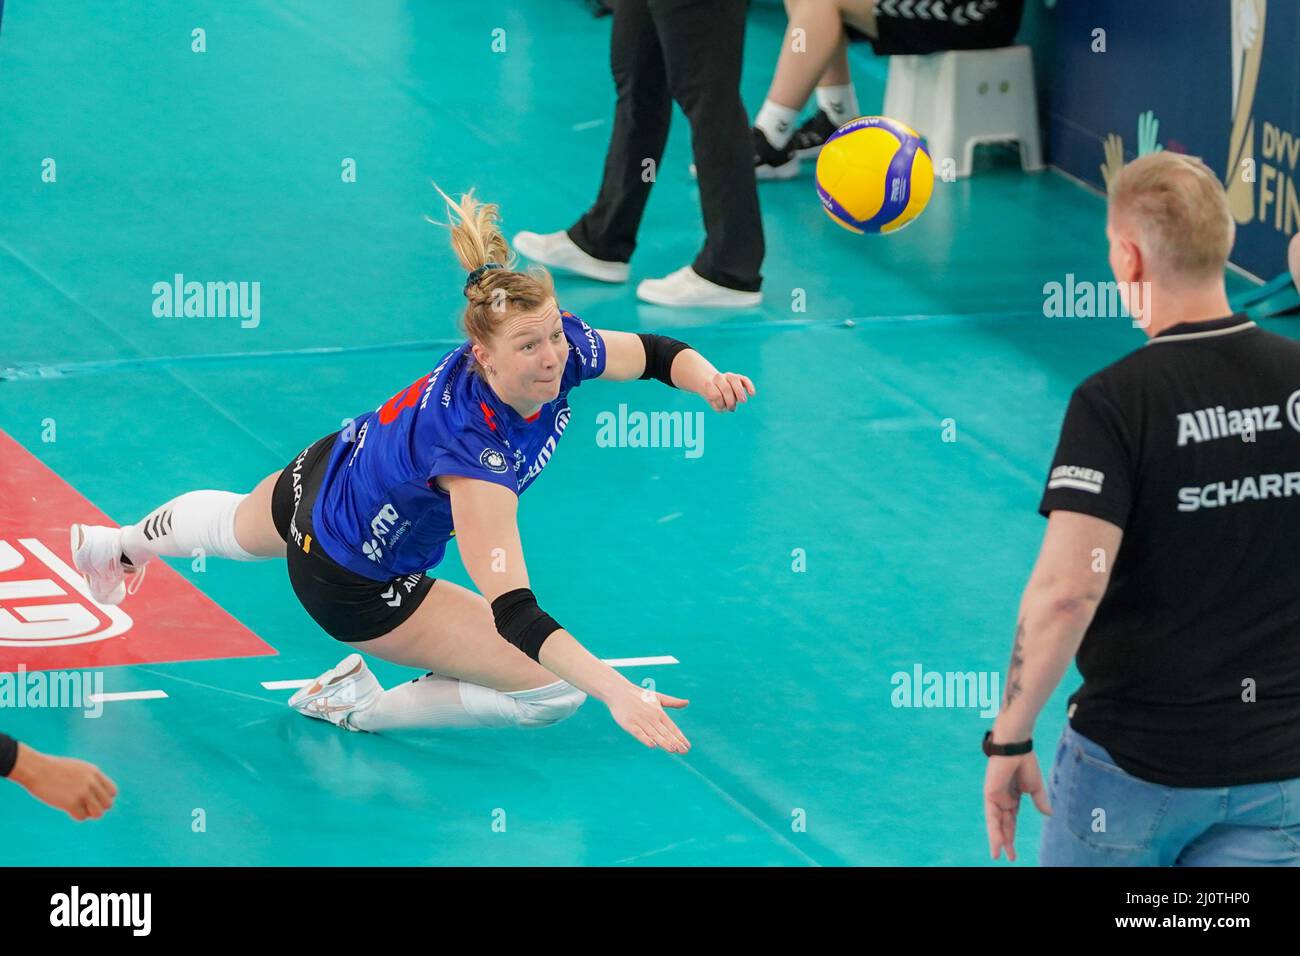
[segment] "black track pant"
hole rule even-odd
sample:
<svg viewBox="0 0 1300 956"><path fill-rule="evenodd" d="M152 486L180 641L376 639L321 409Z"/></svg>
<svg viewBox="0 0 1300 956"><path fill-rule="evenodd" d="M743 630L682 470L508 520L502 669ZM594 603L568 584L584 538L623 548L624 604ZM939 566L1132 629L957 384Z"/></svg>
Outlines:
<svg viewBox="0 0 1300 956"><path fill-rule="evenodd" d="M675 99L689 120L707 241L692 265L700 275L723 286L746 291L759 290L764 244L753 166L753 149L748 116L739 92L747 0L615 0L612 28L611 68L617 91L616 113L600 191L595 203L567 233L589 255L605 260L628 261L635 247L637 233L653 182L649 169L658 175Z"/></svg>

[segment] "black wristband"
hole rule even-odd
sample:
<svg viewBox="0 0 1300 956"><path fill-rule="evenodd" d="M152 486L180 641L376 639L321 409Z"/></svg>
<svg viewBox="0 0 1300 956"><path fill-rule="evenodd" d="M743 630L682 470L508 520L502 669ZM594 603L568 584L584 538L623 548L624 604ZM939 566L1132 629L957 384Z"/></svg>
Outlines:
<svg viewBox="0 0 1300 956"><path fill-rule="evenodd" d="M982 748L985 755L990 757L995 756L1018 756L1032 751L1032 738L1025 741L1007 744L996 744L992 742L992 731L988 730L984 736L982 743Z"/></svg>
<svg viewBox="0 0 1300 956"><path fill-rule="evenodd" d="M16 763L18 751L18 743L15 739L0 732L0 777L8 777Z"/></svg>
<svg viewBox="0 0 1300 956"><path fill-rule="evenodd" d="M507 640L533 659L539 661L540 648L550 635L562 627L539 607L530 588L519 588L500 595L491 605L497 630Z"/></svg>
<svg viewBox="0 0 1300 956"><path fill-rule="evenodd" d="M671 370L674 359L680 352L692 348L685 343L670 337L649 333L637 333L642 342L646 357L645 372L639 377L642 381L652 377L672 387L676 387L671 380Z"/></svg>

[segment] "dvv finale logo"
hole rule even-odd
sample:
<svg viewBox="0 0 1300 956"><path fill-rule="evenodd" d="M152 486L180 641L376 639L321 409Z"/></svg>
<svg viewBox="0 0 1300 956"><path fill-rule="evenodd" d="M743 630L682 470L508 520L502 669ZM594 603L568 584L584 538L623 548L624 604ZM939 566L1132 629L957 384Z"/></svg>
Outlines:
<svg viewBox="0 0 1300 956"><path fill-rule="evenodd" d="M1300 190L1297 186L1297 172L1300 161L1300 134L1267 117L1260 117L1257 129L1255 106L1263 58L1268 0L1230 0L1232 7L1231 29L1232 33L1231 63L1232 115L1224 183L1232 213L1236 222L1243 225L1253 222L1268 223L1282 236L1288 236L1300 229ZM1274 64L1294 83L1288 65ZM1284 101L1293 102L1290 97L1280 97Z"/></svg>

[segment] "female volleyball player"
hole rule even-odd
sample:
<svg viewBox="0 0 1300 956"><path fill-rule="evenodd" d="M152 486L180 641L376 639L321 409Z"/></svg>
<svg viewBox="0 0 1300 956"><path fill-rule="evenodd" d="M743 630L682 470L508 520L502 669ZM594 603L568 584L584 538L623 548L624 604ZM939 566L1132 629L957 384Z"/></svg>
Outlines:
<svg viewBox="0 0 1300 956"><path fill-rule="evenodd" d="M72 556L96 600L113 605L137 590L147 562L157 556L189 557L195 551L241 560L286 556L290 583L303 606L328 634L382 659L432 672L386 691L355 652L294 695L289 704L301 712L351 730L484 726L544 726L569 717L590 694L605 703L618 725L647 746L685 753L690 745L663 708L683 708L688 701L642 690L591 654L540 607L530 587L516 517L518 497L545 468L570 417L567 393L587 379L627 380L651 377L701 396L717 411L733 411L756 392L749 378L719 372L700 354L670 337L594 329L557 306L549 273L514 271L494 205L478 203L472 193L450 200L452 246L467 272L465 322L468 341L445 355L433 370L349 427L315 442L245 495L213 490L190 491L156 509L135 525L120 528L72 526ZM451 536L480 595L425 573L441 561Z"/></svg>

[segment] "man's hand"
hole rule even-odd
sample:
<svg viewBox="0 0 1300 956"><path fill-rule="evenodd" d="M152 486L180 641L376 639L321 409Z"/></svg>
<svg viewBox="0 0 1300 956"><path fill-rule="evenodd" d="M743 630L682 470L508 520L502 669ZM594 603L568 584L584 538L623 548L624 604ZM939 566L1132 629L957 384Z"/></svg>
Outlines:
<svg viewBox="0 0 1300 956"><path fill-rule="evenodd" d="M1021 794L1029 794L1037 808L1045 815L1052 814L1035 754L1029 753L1013 757L989 757L984 790L985 813L991 857L996 860L1004 847L1010 861L1016 861L1014 842Z"/></svg>
<svg viewBox="0 0 1300 956"><path fill-rule="evenodd" d="M51 806L64 811L75 820L97 819L110 809L117 794L117 789L113 782L94 765L77 759L46 755L20 744L18 758L9 778L27 789L34 797Z"/></svg>

